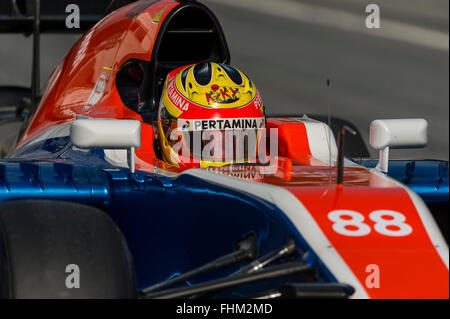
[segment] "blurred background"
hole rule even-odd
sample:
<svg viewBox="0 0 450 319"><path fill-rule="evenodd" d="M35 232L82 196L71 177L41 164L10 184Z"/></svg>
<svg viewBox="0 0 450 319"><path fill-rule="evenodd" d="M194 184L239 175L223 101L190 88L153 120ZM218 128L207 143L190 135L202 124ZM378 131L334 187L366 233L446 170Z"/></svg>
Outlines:
<svg viewBox="0 0 450 319"><path fill-rule="evenodd" d="M391 158L424 158L449 159L449 0L207 0L203 0L216 14L226 34L231 53L231 63L249 75L260 90L268 114L301 114L306 113L327 114L329 101L332 115L353 122L360 130L364 140L368 144L369 125L372 120L382 118L426 118L429 124L429 145L424 149L391 151ZM0 34L0 85L30 85L32 39L19 35ZM43 35L41 43L41 81L43 85L59 61L75 42L80 35ZM380 29L366 29L366 5L376 3L380 8ZM326 82L328 77L332 84L327 89Z"/></svg>

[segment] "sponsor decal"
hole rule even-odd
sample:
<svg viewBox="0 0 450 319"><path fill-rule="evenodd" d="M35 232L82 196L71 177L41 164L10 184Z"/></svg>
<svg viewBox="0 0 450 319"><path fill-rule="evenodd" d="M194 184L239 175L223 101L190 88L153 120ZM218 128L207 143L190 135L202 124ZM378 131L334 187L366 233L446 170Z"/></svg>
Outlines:
<svg viewBox="0 0 450 319"><path fill-rule="evenodd" d="M239 100L240 98L240 93L238 88L228 87L224 86L220 88L217 84L211 86L211 90L210 91L205 93L207 103L208 103L209 106L211 103L228 104L233 103Z"/></svg>
<svg viewBox="0 0 450 319"><path fill-rule="evenodd" d="M191 120L179 119L177 121L178 127L183 131L192 131L215 130L232 130L237 129L241 130L250 129L259 129L264 128L265 123L264 118L217 118L215 119L189 119Z"/></svg>
<svg viewBox="0 0 450 319"><path fill-rule="evenodd" d="M183 130L188 130L190 127L190 121L186 121L184 125L182 127Z"/></svg>
<svg viewBox="0 0 450 319"><path fill-rule="evenodd" d="M255 108L261 110L259 111L263 112L263 106L261 97L259 93L259 92L258 90L254 101Z"/></svg>
<svg viewBox="0 0 450 319"><path fill-rule="evenodd" d="M169 99L173 105L174 105L179 109L182 111L187 111L189 108L189 103L184 97L179 94L175 87L174 81L175 79L174 77L169 80L167 87L167 92Z"/></svg>
<svg viewBox="0 0 450 319"><path fill-rule="evenodd" d="M223 104L232 103L238 101L240 98L240 93L238 88L230 87L222 87L216 84L211 86L211 90L207 93L205 93L207 97L206 99L211 108L213 103ZM208 108L208 106L200 104L193 102L182 96L176 87L175 82L175 76L169 74L169 78L167 84L167 94L170 102L182 112L187 111L192 106L198 106ZM254 107L263 113L264 109L260 95L258 91L255 97L252 101L245 105L239 107L247 107L245 106Z"/></svg>
<svg viewBox="0 0 450 319"><path fill-rule="evenodd" d="M159 11L153 19L152 22L156 24L158 24L162 15L166 9L166 7L165 7L160 11Z"/></svg>
<svg viewBox="0 0 450 319"><path fill-rule="evenodd" d="M105 72L101 73L88 99L87 103L88 104L84 106L84 110L88 110L89 109L96 104L100 100L103 95L106 85L107 77Z"/></svg>
<svg viewBox="0 0 450 319"><path fill-rule="evenodd" d="M223 175L234 177L246 180L249 180L257 182L261 182L264 176L261 172L261 167L257 166L243 165L229 165L220 167L209 166L206 170L217 173Z"/></svg>

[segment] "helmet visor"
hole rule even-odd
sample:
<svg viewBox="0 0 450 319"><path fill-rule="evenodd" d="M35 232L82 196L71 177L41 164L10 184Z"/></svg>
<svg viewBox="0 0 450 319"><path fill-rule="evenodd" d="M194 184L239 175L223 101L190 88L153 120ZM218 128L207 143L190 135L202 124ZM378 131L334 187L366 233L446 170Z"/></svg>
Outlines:
<svg viewBox="0 0 450 319"><path fill-rule="evenodd" d="M173 160L177 162L197 162L201 161L214 162L222 164L233 163L253 163L257 161L259 155L258 151L264 149L260 144L265 133L265 121L263 117L259 118L245 118L241 119L227 118L195 119L173 118L161 102L159 116L163 132Z"/></svg>

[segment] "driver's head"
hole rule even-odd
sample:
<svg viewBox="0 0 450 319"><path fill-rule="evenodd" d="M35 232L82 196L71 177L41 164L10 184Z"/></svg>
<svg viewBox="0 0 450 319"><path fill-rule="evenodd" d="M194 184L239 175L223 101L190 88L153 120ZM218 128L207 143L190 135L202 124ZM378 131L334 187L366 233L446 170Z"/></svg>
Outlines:
<svg viewBox="0 0 450 319"><path fill-rule="evenodd" d="M164 160L173 165L184 168L195 167L221 166L227 164L256 162L258 158L258 145L265 130L265 117L263 104L258 91L251 80L243 73L232 66L210 62L186 66L174 70L168 74L161 97L158 115L158 136Z"/></svg>

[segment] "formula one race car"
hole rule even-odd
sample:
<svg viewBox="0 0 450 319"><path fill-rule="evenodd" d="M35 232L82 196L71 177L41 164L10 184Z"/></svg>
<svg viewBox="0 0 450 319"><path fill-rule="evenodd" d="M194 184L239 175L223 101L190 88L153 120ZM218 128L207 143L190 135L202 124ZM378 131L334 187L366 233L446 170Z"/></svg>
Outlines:
<svg viewBox="0 0 450 319"><path fill-rule="evenodd" d="M64 1L46 1L47 8L35 1L12 1L0 4L0 32L28 33L34 36L33 88L0 87L0 281L1 298L408 298L449 298L448 206L449 202L449 162L433 160L389 160L389 148L423 147L427 142L427 121L420 119L374 120L371 125L370 145L380 152L379 160L372 160L355 126L345 120L314 114L267 117L258 89L246 74L231 66L228 46L216 16L204 5L195 1L112 1L106 16L94 6L105 8L110 1L87 1L82 8L92 8L92 13L82 20L80 30L86 31L53 72L43 92L39 96L39 32L64 31ZM233 138L231 157L224 161L221 153L205 160L208 143L188 143L196 134L213 133L214 148L231 145L218 141L237 131L255 133L244 137L241 144ZM238 157L236 145L242 145L244 157ZM249 156L252 150L258 150L258 157Z"/></svg>

